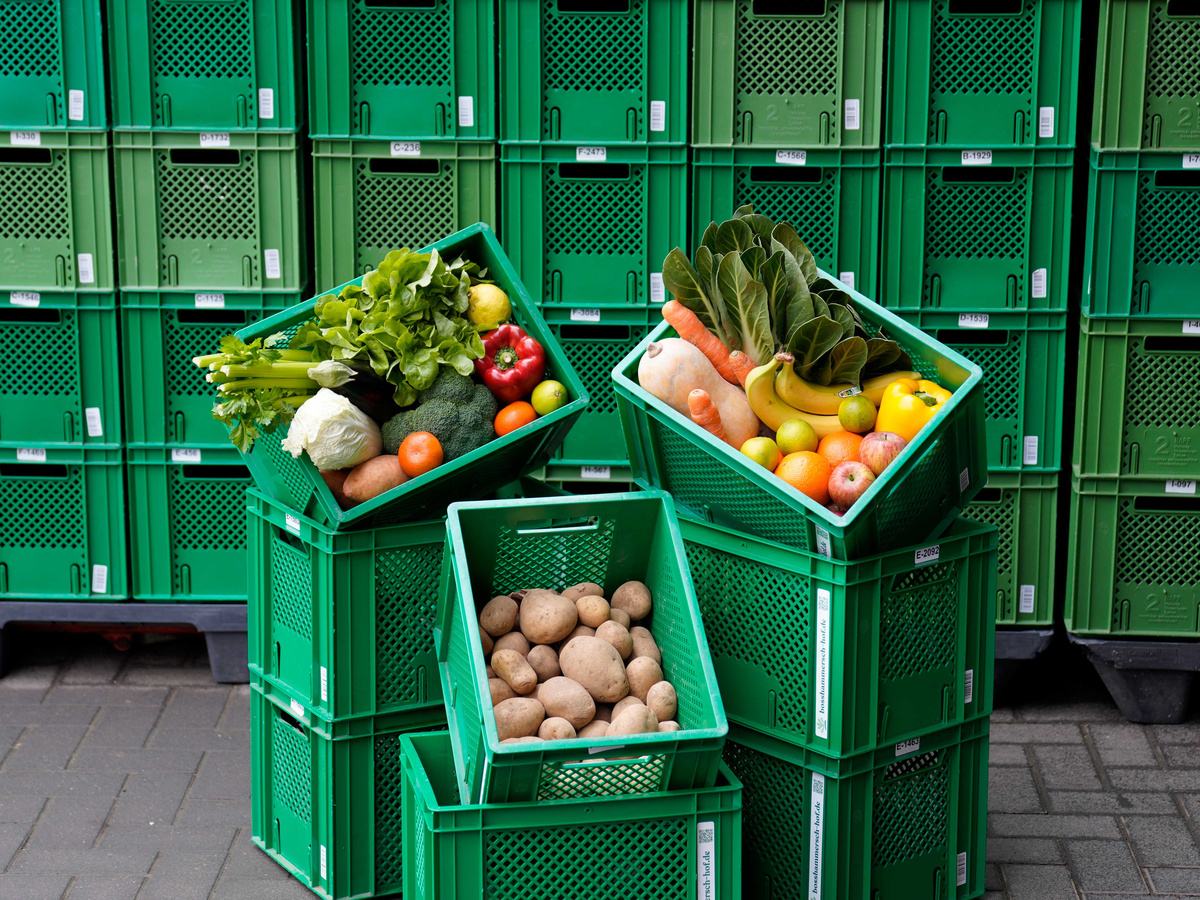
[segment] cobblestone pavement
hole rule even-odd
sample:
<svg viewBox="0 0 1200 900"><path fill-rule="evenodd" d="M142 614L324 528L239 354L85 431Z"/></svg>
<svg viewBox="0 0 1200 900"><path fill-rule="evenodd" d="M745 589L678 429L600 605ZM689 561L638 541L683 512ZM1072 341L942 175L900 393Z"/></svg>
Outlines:
<svg viewBox="0 0 1200 900"><path fill-rule="evenodd" d="M13 672L0 681L0 893L2 900L191 900L276 900L314 897L251 844L248 687L211 684L202 638L158 639L121 654L95 636L28 633L15 640ZM1183 726L1131 726L1121 718L1093 674L1067 650L1060 650L1055 661L1037 666L999 702L992 729L987 900L1126 900L1148 896L1200 897L1200 715Z"/></svg>

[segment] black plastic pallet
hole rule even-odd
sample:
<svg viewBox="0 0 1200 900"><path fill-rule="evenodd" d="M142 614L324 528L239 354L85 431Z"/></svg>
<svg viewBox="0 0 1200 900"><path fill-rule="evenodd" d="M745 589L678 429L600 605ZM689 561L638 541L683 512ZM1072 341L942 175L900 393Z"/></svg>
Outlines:
<svg viewBox="0 0 1200 900"><path fill-rule="evenodd" d="M1177 724L1187 718L1197 674L1200 670L1200 642L1144 639L1132 640L1087 637L1069 634L1069 641L1082 650L1101 678L1123 715L1131 722L1155 724Z"/></svg>
<svg viewBox="0 0 1200 900"><path fill-rule="evenodd" d="M1054 633L1053 629L1018 628L1010 629L998 628L996 632L995 649L995 665L994 684L997 694L1001 694L1017 683L1019 677L1025 674L1030 663L1049 649L1053 641Z"/></svg>

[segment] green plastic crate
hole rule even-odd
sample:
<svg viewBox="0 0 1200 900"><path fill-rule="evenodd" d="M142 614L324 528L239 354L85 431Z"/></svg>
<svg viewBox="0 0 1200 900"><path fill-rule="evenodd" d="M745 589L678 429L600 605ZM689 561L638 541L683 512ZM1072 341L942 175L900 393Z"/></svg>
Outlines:
<svg viewBox="0 0 1200 900"><path fill-rule="evenodd" d="M0 360L0 446L119 446L121 442L121 406L116 302L114 294L15 292L0 292L0 344L5 348Z"/></svg>
<svg viewBox="0 0 1200 900"><path fill-rule="evenodd" d="M996 594L996 625L1027 627L1051 627L1055 620L1055 579L1058 521L1058 473L991 471L987 483L964 512L965 517L995 525L998 531Z"/></svg>
<svg viewBox="0 0 1200 900"><path fill-rule="evenodd" d="M693 203L691 248L698 246L709 222L729 220L736 208L747 204L772 220L790 222L812 252L820 269L837 273L841 281L869 295L876 295L879 241L881 152L877 151L722 149L696 148L693 161Z"/></svg>
<svg viewBox="0 0 1200 900"><path fill-rule="evenodd" d="M424 719L411 721L404 729L382 726L368 718L356 733L341 740L304 721L305 708L267 697L260 682L252 675L250 695L251 751L251 834L253 842L293 876L324 900L356 900L400 892L402 884L402 807L403 775L400 736L405 731L432 731L445 729L445 714L441 707L427 708Z"/></svg>
<svg viewBox="0 0 1200 900"><path fill-rule="evenodd" d="M679 524L728 720L796 746L840 759L991 714L995 624L996 528L959 520L933 546L917 543L900 550L846 564L714 526L682 519Z"/></svg>
<svg viewBox="0 0 1200 900"><path fill-rule="evenodd" d="M313 143L316 285L341 284L375 268L390 250L405 247L423 247L478 220L496 226L496 144L417 141L317 141Z"/></svg>
<svg viewBox="0 0 1200 900"><path fill-rule="evenodd" d="M552 461L536 475L542 482L556 488L564 488L568 485L579 486L586 483L591 488L588 492L593 493L617 491L630 491L638 489L632 479L632 474L627 464L619 466L573 465L556 461ZM567 489L566 493L581 493L584 491Z"/></svg>
<svg viewBox="0 0 1200 900"><path fill-rule="evenodd" d="M883 87L884 0L806 0L794 4L769 0L696 0L694 7L693 140L698 145L871 148L880 146L880 121Z"/></svg>
<svg viewBox="0 0 1200 900"><path fill-rule="evenodd" d="M236 449L160 448L141 447L126 450L126 466L130 509L137 511L129 520L131 552L131 592L134 599L157 603L206 602L247 602L247 552L245 492L252 480Z"/></svg>
<svg viewBox="0 0 1200 900"><path fill-rule="evenodd" d="M1124 479L1072 478L1065 616L1066 629L1073 634L1195 638L1200 631L1200 557L1194 550L1200 543L1200 501L1196 480L1165 480L1153 483Z"/></svg>
<svg viewBox="0 0 1200 900"><path fill-rule="evenodd" d="M502 141L579 144L682 144L687 141L688 0L639 0L588 2L561 0L500 0L500 134Z"/></svg>
<svg viewBox="0 0 1200 900"><path fill-rule="evenodd" d="M1200 320L1098 319L1080 316L1079 373L1072 463L1078 475L1160 480L1167 478L1193 479L1200 477L1200 420L1196 415L1195 399L1200 388Z"/></svg>
<svg viewBox="0 0 1200 900"><path fill-rule="evenodd" d="M0 230L1 290L112 292L114 285L108 134L94 131L0 131L0 195L3 199L4 228Z"/></svg>
<svg viewBox="0 0 1200 900"><path fill-rule="evenodd" d="M741 786L724 765L716 785L708 789L560 803L518 803L460 806L449 738L444 734L405 735L400 741L404 772L403 811L405 898L412 900L471 900L482 897L544 898L559 897L652 899L701 897L707 900L736 900L742 896Z"/></svg>
<svg viewBox="0 0 1200 900"><path fill-rule="evenodd" d="M489 275L507 294L512 306L512 320L541 343L546 357L546 378L559 381L567 388L568 400L562 407L528 425L349 510L341 510L325 482L306 454L296 460L280 446L287 432L281 429L256 441L245 458L258 488L265 494L337 531L373 527L443 516L447 505L460 499L487 496L499 488L545 466L589 401L585 387L527 293L511 262L487 224L477 223L431 245L449 259L462 255L488 269ZM281 332L290 335L314 314L315 300L304 303L236 332L245 341Z"/></svg>
<svg viewBox="0 0 1200 900"><path fill-rule="evenodd" d="M889 12L888 102L885 127L888 145L939 145L992 148L1075 145L1082 0L1007 0L986 4L964 0L891 0Z"/></svg>
<svg viewBox="0 0 1200 900"><path fill-rule="evenodd" d="M300 292L308 282L306 225L297 135L264 132L205 134L174 132L125 132L114 132L118 250L122 290L241 291Z"/></svg>
<svg viewBox="0 0 1200 900"><path fill-rule="evenodd" d="M494 60L496 45L494 4L488 0L428 0L424 2L380 3L375 0L307 0L309 123L313 138L374 138L416 140L485 140L497 138Z"/></svg>
<svg viewBox="0 0 1200 900"><path fill-rule="evenodd" d="M873 334L881 327L910 355L917 370L955 393L941 414L917 435L847 514L837 516L647 392L637 383L637 368L648 342L677 335L665 321L612 372L634 479L642 487L664 489L687 516L841 560L852 560L911 545L914 535L936 540L986 481L984 406L981 371L976 365L855 292L849 290L860 317Z"/></svg>
<svg viewBox="0 0 1200 900"><path fill-rule="evenodd" d="M981 367L984 378L984 399L987 433L987 462L989 470L1027 470L1058 471L1062 465L1063 435L1065 348L1067 312L1019 312L959 313L930 310L901 310L896 313Z"/></svg>
<svg viewBox="0 0 1200 900"><path fill-rule="evenodd" d="M128 598L125 483L121 449L91 448L4 447L0 449L0 508L6 512L0 520L0 599L112 602Z"/></svg>
<svg viewBox="0 0 1200 900"><path fill-rule="evenodd" d="M672 248L688 244L688 176L686 147L605 147L601 162L578 162L593 148L501 145L501 230L515 266L524 276L531 295L539 305L578 308L643 307L668 300L660 279L662 261Z"/></svg>
<svg viewBox="0 0 1200 900"><path fill-rule="evenodd" d="M442 573L435 641L447 704L460 795L463 803L503 803L587 798L611 793L640 794L714 786L727 725L671 497L660 491L453 504L448 511L446 558ZM655 605L647 624L662 650L664 676L677 689L679 731L548 743L499 745L479 635L478 612L493 596L536 586L560 590L585 580L601 584L609 594L627 580L641 580L650 590ZM597 755L625 747L635 758L610 759Z"/></svg>
<svg viewBox="0 0 1200 900"><path fill-rule="evenodd" d="M1067 306L1073 168L1071 150L948 150L903 148L885 150L881 283L882 303L891 308L933 308L986 312L1019 309L1064 310Z"/></svg>
<svg viewBox="0 0 1200 900"><path fill-rule="evenodd" d="M1081 304L1087 316L1120 318L1133 317L1183 318L1200 316L1197 286L1200 282L1200 245L1184 237L1200 219L1200 154L1100 153L1093 150L1090 157L1087 234L1084 263L1087 285Z"/></svg>
<svg viewBox="0 0 1200 900"><path fill-rule="evenodd" d="M112 75L111 91L114 128L192 131L295 131L302 118L302 97L299 93L299 52L303 23L292 0L107 0L107 27Z"/></svg>
<svg viewBox="0 0 1200 900"><path fill-rule="evenodd" d="M5 47L5 64L0 70L0 127L23 129L102 129L106 127L104 64L99 0L19 0L0 4L0 43Z"/></svg>
<svg viewBox="0 0 1200 900"><path fill-rule="evenodd" d="M1091 142L1102 150L1200 150L1200 70L1193 55L1200 42L1200 15L1193 4L1145 0L1101 0L1099 7L1099 31Z"/></svg>
<svg viewBox="0 0 1200 900"><path fill-rule="evenodd" d="M980 896L984 890L989 747L987 719L846 760L832 761L741 728L732 728L724 759L743 786L743 860L746 900L776 900L783 897L821 900L963 900Z"/></svg>

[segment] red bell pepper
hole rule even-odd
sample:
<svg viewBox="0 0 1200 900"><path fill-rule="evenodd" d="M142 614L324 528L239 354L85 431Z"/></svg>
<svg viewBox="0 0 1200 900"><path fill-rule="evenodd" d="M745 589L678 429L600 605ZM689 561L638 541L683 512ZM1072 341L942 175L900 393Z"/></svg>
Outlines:
<svg viewBox="0 0 1200 900"><path fill-rule="evenodd" d="M484 383L499 400L505 403L511 403L528 396L543 379L545 371L545 353L539 342L514 324L504 324L482 336L484 357L475 361L475 366Z"/></svg>

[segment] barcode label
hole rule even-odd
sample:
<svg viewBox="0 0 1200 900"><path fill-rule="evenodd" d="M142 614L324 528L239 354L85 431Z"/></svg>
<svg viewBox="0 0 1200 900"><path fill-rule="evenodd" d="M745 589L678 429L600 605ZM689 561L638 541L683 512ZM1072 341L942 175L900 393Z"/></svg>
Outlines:
<svg viewBox="0 0 1200 900"><path fill-rule="evenodd" d="M285 514L285 527L289 530L297 534L300 534L300 523L297 517L289 514Z"/></svg>
<svg viewBox="0 0 1200 900"><path fill-rule="evenodd" d="M1184 153L1182 159L1182 167L1185 169L1193 169L1200 168L1200 154L1194 153Z"/></svg>
<svg viewBox="0 0 1200 900"><path fill-rule="evenodd" d="M810 793L810 846L807 878L808 900L821 900L822 894L824 799L824 791L825 777L821 774L813 772Z"/></svg>
<svg viewBox="0 0 1200 900"><path fill-rule="evenodd" d="M220 309L225 307L225 298L223 293L198 293L194 295L194 304L196 308Z"/></svg>
<svg viewBox="0 0 1200 900"><path fill-rule="evenodd" d="M666 299L666 295L663 277L661 272L652 272L649 277L650 291L650 301L653 303L665 303Z"/></svg>
<svg viewBox="0 0 1200 900"><path fill-rule="evenodd" d="M1166 482L1165 489L1167 493L1192 495L1196 494L1197 481L1193 480L1186 481L1173 479Z"/></svg>
<svg viewBox="0 0 1200 900"><path fill-rule="evenodd" d="M831 558L831 550L830 535L827 530L819 526L815 526L815 535L816 549L818 554L827 558Z"/></svg>
<svg viewBox="0 0 1200 900"><path fill-rule="evenodd" d="M574 322L582 322L597 323L601 321L601 310L596 308L572 308L570 314L570 320Z"/></svg>
<svg viewBox="0 0 1200 900"><path fill-rule="evenodd" d="M966 852L960 852L957 856L957 877L956 882L957 886L962 886L966 884L967 880L967 861L968 857Z"/></svg>
<svg viewBox="0 0 1200 900"><path fill-rule="evenodd" d="M85 419L88 435L91 437L103 437L103 425L101 412L98 407L89 407L85 409Z"/></svg>
<svg viewBox="0 0 1200 900"><path fill-rule="evenodd" d="M93 260L93 255L90 253L79 253L77 257L78 275L78 279L81 284L89 284L94 283L95 279Z"/></svg>
<svg viewBox="0 0 1200 900"><path fill-rule="evenodd" d="M852 271L839 272L839 280L849 288L854 290L855 284L855 273Z"/></svg>
<svg viewBox="0 0 1200 900"><path fill-rule="evenodd" d="M1023 464L1032 466L1038 464L1039 446L1039 437L1034 435L1026 435L1023 441Z"/></svg>
<svg viewBox="0 0 1200 900"><path fill-rule="evenodd" d="M914 738L909 740L901 742L895 745L895 756L899 757L911 754L919 751L920 747L920 738Z"/></svg>
<svg viewBox="0 0 1200 900"><path fill-rule="evenodd" d="M10 302L12 305L26 307L37 307L40 303L40 293L29 291L13 291L10 295Z"/></svg>
<svg viewBox="0 0 1200 900"><path fill-rule="evenodd" d="M201 148L223 148L231 146L230 134L227 132L216 132L212 133L199 133L199 144Z"/></svg>
<svg viewBox="0 0 1200 900"><path fill-rule="evenodd" d="M80 121L84 120L84 103L85 95L83 91L79 90L68 90L68 116L69 120Z"/></svg>
<svg viewBox="0 0 1200 900"><path fill-rule="evenodd" d="M969 468L964 468L960 474L960 492L965 492L970 484Z"/></svg>
<svg viewBox="0 0 1200 900"><path fill-rule="evenodd" d="M965 150L961 152L961 160L963 165L991 165L993 160L993 151L989 150Z"/></svg>
<svg viewBox="0 0 1200 900"><path fill-rule="evenodd" d="M1182 323L1182 334L1200 334L1200 320L1184 320Z"/></svg>
<svg viewBox="0 0 1200 900"><path fill-rule="evenodd" d="M320 847L320 875L322 879L327 879L327 853L326 846L322 844Z"/></svg>
<svg viewBox="0 0 1200 900"><path fill-rule="evenodd" d="M970 328L985 329L989 327L990 319L989 314L981 313L961 313L958 318L958 324L960 328Z"/></svg>
<svg viewBox="0 0 1200 900"><path fill-rule="evenodd" d="M816 737L828 739L829 689L829 657L831 618L831 593L826 589L817 588L816 646L814 665L816 669L814 681L815 702L814 733Z"/></svg>
<svg viewBox="0 0 1200 900"><path fill-rule="evenodd" d="M844 129L848 131L856 131L860 129L860 104L858 99L846 99L844 106Z"/></svg>
<svg viewBox="0 0 1200 900"><path fill-rule="evenodd" d="M16 455L17 462L35 462L44 463L47 459L47 451L43 448L17 448Z"/></svg>
<svg viewBox="0 0 1200 900"><path fill-rule="evenodd" d="M967 669L964 678L964 704L971 704L973 701L973 693L974 669Z"/></svg>
<svg viewBox="0 0 1200 900"><path fill-rule="evenodd" d="M277 249L264 249L265 275L267 279L277 279L281 278L281 262L280 251Z"/></svg>
<svg viewBox="0 0 1200 900"><path fill-rule="evenodd" d="M107 593L107 585L108 569L107 565L102 565L98 564L92 566L91 589L92 593L102 594Z"/></svg>
<svg viewBox="0 0 1200 900"><path fill-rule="evenodd" d="M649 130L652 132L662 132L666 130L665 101L650 101L649 124Z"/></svg>
<svg viewBox="0 0 1200 900"><path fill-rule="evenodd" d="M916 566L927 564L938 561L940 554L940 545L934 545L916 550L914 554L914 562Z"/></svg>
<svg viewBox="0 0 1200 900"><path fill-rule="evenodd" d="M289 704L291 712L296 716L303 718L305 714L305 710L302 704L292 698Z"/></svg>
<svg viewBox="0 0 1200 900"><path fill-rule="evenodd" d="M807 161L807 152L804 150L777 150L775 154L775 162L778 164L804 166Z"/></svg>
<svg viewBox="0 0 1200 900"><path fill-rule="evenodd" d="M1039 138L1052 138L1054 134L1055 107L1039 107Z"/></svg>
<svg viewBox="0 0 1200 900"><path fill-rule="evenodd" d="M698 900L713 900L717 895L715 840L715 822L711 821L697 822Z"/></svg>
<svg viewBox="0 0 1200 900"><path fill-rule="evenodd" d="M1033 271L1031 280L1032 282L1032 298L1044 298L1047 296L1048 272L1047 268L1038 268Z"/></svg>
<svg viewBox="0 0 1200 900"><path fill-rule="evenodd" d="M606 147L600 146L580 146L576 148L576 161L581 162L605 162L607 157Z"/></svg>
<svg viewBox="0 0 1200 900"><path fill-rule="evenodd" d="M474 126L474 100L473 96L466 95L458 97L458 126L466 128Z"/></svg>
<svg viewBox="0 0 1200 900"><path fill-rule="evenodd" d="M34 131L14 131L10 133L10 144L13 146L29 146L36 147L41 145L40 132Z"/></svg>
<svg viewBox="0 0 1200 900"><path fill-rule="evenodd" d="M1019 601L1019 612L1022 614L1032 614L1035 610L1035 595L1036 589L1034 584L1024 584L1020 586Z"/></svg>
<svg viewBox="0 0 1200 900"><path fill-rule="evenodd" d="M605 466L586 465L581 467L580 474L581 479L592 480L607 480L611 478L611 467Z"/></svg>
<svg viewBox="0 0 1200 900"><path fill-rule="evenodd" d="M191 464L200 463L202 460L202 451L197 448L172 448L172 462Z"/></svg>
<svg viewBox="0 0 1200 900"><path fill-rule="evenodd" d="M390 155L393 157L420 157L421 153L421 143L417 141L392 141L390 144Z"/></svg>
<svg viewBox="0 0 1200 900"><path fill-rule="evenodd" d="M321 700L324 702L328 700L328 671L326 666L320 666L320 690Z"/></svg>
<svg viewBox="0 0 1200 900"><path fill-rule="evenodd" d="M274 90L271 88L260 88L258 91L258 117L261 119L274 119Z"/></svg>

